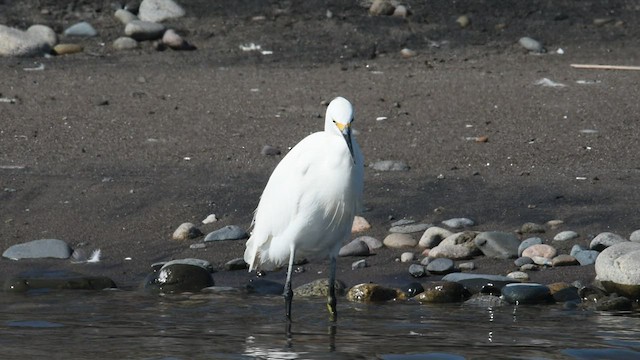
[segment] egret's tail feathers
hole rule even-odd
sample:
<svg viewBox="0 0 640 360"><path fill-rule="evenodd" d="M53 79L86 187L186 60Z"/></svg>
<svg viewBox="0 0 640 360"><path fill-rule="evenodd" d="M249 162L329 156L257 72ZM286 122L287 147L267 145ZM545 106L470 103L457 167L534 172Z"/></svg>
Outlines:
<svg viewBox="0 0 640 360"><path fill-rule="evenodd" d="M257 269L260 264L264 262L264 255L261 250L264 244L269 242L272 238L269 236L259 236L255 231L248 240L246 246L244 257L245 262L249 265L249 272Z"/></svg>

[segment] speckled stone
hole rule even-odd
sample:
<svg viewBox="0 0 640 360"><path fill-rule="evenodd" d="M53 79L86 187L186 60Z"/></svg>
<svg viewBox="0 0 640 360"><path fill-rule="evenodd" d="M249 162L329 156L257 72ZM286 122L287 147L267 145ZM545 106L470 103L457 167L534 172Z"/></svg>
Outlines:
<svg viewBox="0 0 640 360"><path fill-rule="evenodd" d="M384 287L376 284L368 283L364 283L356 285L349 289L346 295L347 300L354 302L382 302L399 299L400 300L406 299L406 296L402 290L398 289Z"/></svg>

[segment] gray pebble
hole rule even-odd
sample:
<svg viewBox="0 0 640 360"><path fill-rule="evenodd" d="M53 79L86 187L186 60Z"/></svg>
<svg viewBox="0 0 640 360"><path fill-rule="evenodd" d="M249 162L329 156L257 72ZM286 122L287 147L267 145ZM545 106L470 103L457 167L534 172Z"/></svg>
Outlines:
<svg viewBox="0 0 640 360"><path fill-rule="evenodd" d="M471 271L475 269L475 263L473 262L465 262L458 264L458 269L461 271Z"/></svg>
<svg viewBox="0 0 640 360"><path fill-rule="evenodd" d="M426 267L427 271L431 273L444 275L455 271L455 266L454 262L450 259L444 258L437 258L430 261Z"/></svg>
<svg viewBox="0 0 640 360"><path fill-rule="evenodd" d="M516 258L518 254L518 249L520 242L515 234L497 231L490 231L488 232L483 232L477 235L474 240L475 245L480 249L485 256L504 259L512 258Z"/></svg>
<svg viewBox="0 0 640 360"><path fill-rule="evenodd" d="M542 44L542 43L532 38L528 37L523 37L519 39L518 43L524 48L532 52L537 53L544 53L547 51L546 50Z"/></svg>
<svg viewBox="0 0 640 360"><path fill-rule="evenodd" d="M461 229L459 228L474 226L476 222L471 219L467 218L454 218L446 220L441 222L446 226L455 229Z"/></svg>
<svg viewBox="0 0 640 360"><path fill-rule="evenodd" d="M205 242L223 240L234 240L245 239L249 237L245 230L238 226L234 225L229 225L215 231L211 232L206 236L204 240Z"/></svg>
<svg viewBox="0 0 640 360"><path fill-rule="evenodd" d="M267 156L271 156L280 155L281 153L280 149L277 148L269 145L264 145L261 151L261 154Z"/></svg>
<svg viewBox="0 0 640 360"><path fill-rule="evenodd" d="M514 263L517 267L521 267L524 265L533 263L533 261L531 258L527 257L518 257L514 262Z"/></svg>
<svg viewBox="0 0 640 360"><path fill-rule="evenodd" d="M89 37L93 37L99 35L95 29L92 25L87 22L83 22L77 23L64 30L64 35L66 36Z"/></svg>
<svg viewBox="0 0 640 360"><path fill-rule="evenodd" d="M5 250L3 254L3 257L15 260L34 258L51 258L66 259L70 258L72 254L72 250L68 244L65 241L56 239L42 239L14 245Z"/></svg>
<svg viewBox="0 0 640 360"><path fill-rule="evenodd" d="M422 223L418 224L413 224L394 226L389 229L389 232L396 233L411 233L420 232L424 231L432 226L432 224L427 224Z"/></svg>
<svg viewBox="0 0 640 360"><path fill-rule="evenodd" d="M137 48L139 44L136 40L130 37L120 37L113 41L113 47L117 50L129 50Z"/></svg>
<svg viewBox="0 0 640 360"><path fill-rule="evenodd" d="M409 270L410 275L414 277L414 278L418 278L426 276L427 274L425 267L423 265L415 264L410 264L408 272Z"/></svg>
<svg viewBox="0 0 640 360"><path fill-rule="evenodd" d="M523 240L518 247L518 256L522 256L522 252L527 248L533 245L542 244L543 242L542 238L537 237L534 237Z"/></svg>
<svg viewBox="0 0 640 360"><path fill-rule="evenodd" d="M531 263L529 264L525 264L520 267L520 270L523 271L533 271L538 270L538 265L534 264L535 263Z"/></svg>
<svg viewBox="0 0 640 360"><path fill-rule="evenodd" d="M368 245L364 242L359 239L355 239L343 246L339 251L338 255L342 257L349 256L366 256L370 254L370 249Z"/></svg>
<svg viewBox="0 0 640 360"><path fill-rule="evenodd" d="M409 171L409 166L405 162L401 161L387 160L378 161L369 165L369 167L375 170L380 171Z"/></svg>
<svg viewBox="0 0 640 360"><path fill-rule="evenodd" d="M502 295L505 300L513 304L540 304L554 302L549 288L544 285L532 283L515 283L513 284L509 284L502 288Z"/></svg>
<svg viewBox="0 0 640 360"><path fill-rule="evenodd" d="M570 255L575 257L575 256L578 252L586 250L586 248L585 247L578 244L576 244L571 248Z"/></svg>
<svg viewBox="0 0 640 360"><path fill-rule="evenodd" d="M598 251L592 250L585 250L583 251L578 252L574 255L573 255L576 259L582 266L594 264L597 258L600 253Z"/></svg>
<svg viewBox="0 0 640 360"><path fill-rule="evenodd" d="M352 263L351 267L353 271L354 270L364 268L368 266L368 265L365 259L361 259Z"/></svg>
<svg viewBox="0 0 640 360"><path fill-rule="evenodd" d="M248 269L248 265L244 260L244 258L236 258L226 262L224 266L226 270L230 271L239 270L243 270Z"/></svg>
<svg viewBox="0 0 640 360"><path fill-rule="evenodd" d="M130 22L134 20L139 20L138 17L129 11L124 9L119 9L115 11L114 15L121 23L125 25Z"/></svg>
<svg viewBox="0 0 640 360"><path fill-rule="evenodd" d="M391 222L391 227L401 226L411 224L413 224L417 221L410 219L402 219L395 221L392 224Z"/></svg>
<svg viewBox="0 0 640 360"><path fill-rule="evenodd" d="M591 250L602 251L608 247L621 242L626 242L627 240L620 236L616 234L609 232L604 232L599 234L591 241L589 246Z"/></svg>
<svg viewBox="0 0 640 360"><path fill-rule="evenodd" d="M565 241L574 239L580 236L579 235L578 233L574 231L566 230L568 231L563 231L555 235L553 239L555 241Z"/></svg>
<svg viewBox="0 0 640 360"><path fill-rule="evenodd" d="M365 243L369 247L370 253L377 249L381 249L384 245L381 241L373 237L369 236L361 236L353 240L359 240Z"/></svg>
<svg viewBox="0 0 640 360"><path fill-rule="evenodd" d="M528 281L529 279L529 275L525 272L519 271L515 271L508 274L507 273L507 277L511 278L515 280L522 281Z"/></svg>
<svg viewBox="0 0 640 360"><path fill-rule="evenodd" d="M546 231L545 227L542 225L535 223L529 222L524 224L523 224L520 229L520 233L526 234L529 233L531 234L536 233L545 233Z"/></svg>

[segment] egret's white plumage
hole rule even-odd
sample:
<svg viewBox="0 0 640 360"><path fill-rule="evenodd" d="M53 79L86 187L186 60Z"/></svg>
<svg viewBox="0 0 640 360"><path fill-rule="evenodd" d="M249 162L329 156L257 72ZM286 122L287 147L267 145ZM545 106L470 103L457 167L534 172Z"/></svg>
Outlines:
<svg viewBox="0 0 640 360"><path fill-rule="evenodd" d="M335 260L342 241L350 235L353 219L360 208L363 189L363 158L360 149L351 132L351 126L354 115L352 104L341 96L331 101L326 111L324 131L313 133L302 140L285 156L272 173L261 197L254 217L252 234L247 242L244 257L251 269L279 267L289 262L287 281L285 285L285 299L287 303L287 317L290 317L290 278L294 258L325 258L328 254L331 260L330 279L330 293L335 279ZM335 318L335 294L329 294L329 310Z"/></svg>

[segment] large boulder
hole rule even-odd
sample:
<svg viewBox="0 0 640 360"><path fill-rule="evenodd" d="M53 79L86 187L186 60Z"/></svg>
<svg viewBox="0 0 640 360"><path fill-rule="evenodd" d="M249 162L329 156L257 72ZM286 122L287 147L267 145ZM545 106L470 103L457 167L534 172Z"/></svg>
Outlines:
<svg viewBox="0 0 640 360"><path fill-rule="evenodd" d="M622 242L613 245L602 251L597 258L595 264L595 269L597 278L608 292L615 293L634 299L640 299L640 243L632 242Z"/></svg>

